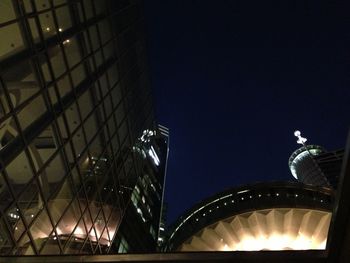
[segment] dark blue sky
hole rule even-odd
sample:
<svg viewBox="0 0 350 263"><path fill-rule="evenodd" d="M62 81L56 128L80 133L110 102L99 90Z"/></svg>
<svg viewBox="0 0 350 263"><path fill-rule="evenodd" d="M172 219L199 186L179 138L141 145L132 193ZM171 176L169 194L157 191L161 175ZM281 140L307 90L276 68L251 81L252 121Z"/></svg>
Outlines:
<svg viewBox="0 0 350 263"><path fill-rule="evenodd" d="M170 151L166 187L166 200L168 204L168 223L172 222L187 209L204 198L230 187L258 181L293 180L287 165L289 156L298 146L293 135L294 129L300 129L312 144L319 144L330 150L341 148L345 144L350 118L349 60L350 56L350 21L345 6L324 3L320 1L270 1L198 0L146 0L145 4L152 80L155 96L157 121L170 128Z"/></svg>

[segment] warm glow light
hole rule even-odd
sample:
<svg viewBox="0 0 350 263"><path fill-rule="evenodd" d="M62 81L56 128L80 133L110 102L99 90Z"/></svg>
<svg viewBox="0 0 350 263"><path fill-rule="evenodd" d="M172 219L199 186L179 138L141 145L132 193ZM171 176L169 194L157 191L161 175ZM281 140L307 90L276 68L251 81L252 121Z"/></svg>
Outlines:
<svg viewBox="0 0 350 263"><path fill-rule="evenodd" d="M272 250L294 250L325 249L329 225L331 217L331 213L322 211L291 208L276 208L272 209L250 212L228 218L206 227L190 238L178 249L181 251L206 251L210 250L229 251L249 251ZM311 217L313 224L310 224ZM308 226L307 231L304 226Z"/></svg>

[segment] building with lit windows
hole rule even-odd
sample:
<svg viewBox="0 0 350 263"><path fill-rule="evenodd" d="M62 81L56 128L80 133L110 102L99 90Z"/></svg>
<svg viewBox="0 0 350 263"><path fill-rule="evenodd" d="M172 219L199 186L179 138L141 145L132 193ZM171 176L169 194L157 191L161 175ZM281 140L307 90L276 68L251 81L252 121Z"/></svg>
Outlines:
<svg viewBox="0 0 350 263"><path fill-rule="evenodd" d="M135 145L134 150L141 156L144 161L142 174L136 181L131 193L131 203L127 208L121 222L115 243L116 249L119 253L125 252L134 253L144 253L155 252L163 228L161 220L162 216L165 178L169 143L169 132L166 127L159 125L156 133L150 130L145 130L143 134Z"/></svg>
<svg viewBox="0 0 350 263"><path fill-rule="evenodd" d="M329 189L322 189L298 183L263 183L231 189L217 194L196 205L178 219L169 232L169 236L164 251L229 251L294 250L325 249L327 240L328 231L332 213L333 192Z"/></svg>
<svg viewBox="0 0 350 263"><path fill-rule="evenodd" d="M0 0L0 234L0 255L13 255L101 254L145 249L127 235L136 235L128 231L127 218L132 218L140 237L147 232L148 250L154 250L157 240L167 154L167 138L164 134L164 127L158 127L155 123L144 41L142 3L137 0L54 0Z"/></svg>

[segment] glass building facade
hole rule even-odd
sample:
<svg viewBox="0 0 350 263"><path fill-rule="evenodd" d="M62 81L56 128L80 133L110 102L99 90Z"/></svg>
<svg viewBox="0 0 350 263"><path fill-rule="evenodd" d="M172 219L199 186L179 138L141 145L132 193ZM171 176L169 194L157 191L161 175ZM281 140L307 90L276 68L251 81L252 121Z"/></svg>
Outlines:
<svg viewBox="0 0 350 263"><path fill-rule="evenodd" d="M99 254L113 252L113 244L135 187L136 182L145 177L151 159L143 157L135 147L146 129L157 131L154 121L150 86L147 70L142 8L140 1L120 0L0 0L0 223L0 255L82 254ZM128 246L123 238L119 238L119 245ZM162 192L163 184L157 183L157 191ZM154 152L161 151L155 142ZM160 172L153 166L154 173Z"/></svg>

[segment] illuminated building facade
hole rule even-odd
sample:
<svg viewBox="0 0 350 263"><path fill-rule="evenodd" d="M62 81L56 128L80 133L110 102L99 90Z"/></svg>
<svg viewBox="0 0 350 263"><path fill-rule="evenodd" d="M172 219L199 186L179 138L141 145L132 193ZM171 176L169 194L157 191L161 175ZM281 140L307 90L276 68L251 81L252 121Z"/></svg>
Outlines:
<svg viewBox="0 0 350 263"><path fill-rule="evenodd" d="M317 188L298 183L289 183L264 183L232 189L218 194L205 200L188 211L172 226L165 248L166 251L233 251L288 250L325 249L330 221L332 214L332 206L333 194L331 190Z"/></svg>
<svg viewBox="0 0 350 263"><path fill-rule="evenodd" d="M143 21L142 4L136 0L79 0L75 1L61 0L0 0L0 231L0 255L89 254L100 254L118 251L125 252L125 236L119 235L119 230L123 227L124 217L128 215L128 207L132 205L134 188L145 183L161 196L151 204L144 190L146 212L150 206L153 221L146 227L156 243L157 238L160 208L164 181L165 153L161 153L166 148L162 131L154 122L152 99L147 70L145 43L143 32Z"/></svg>

